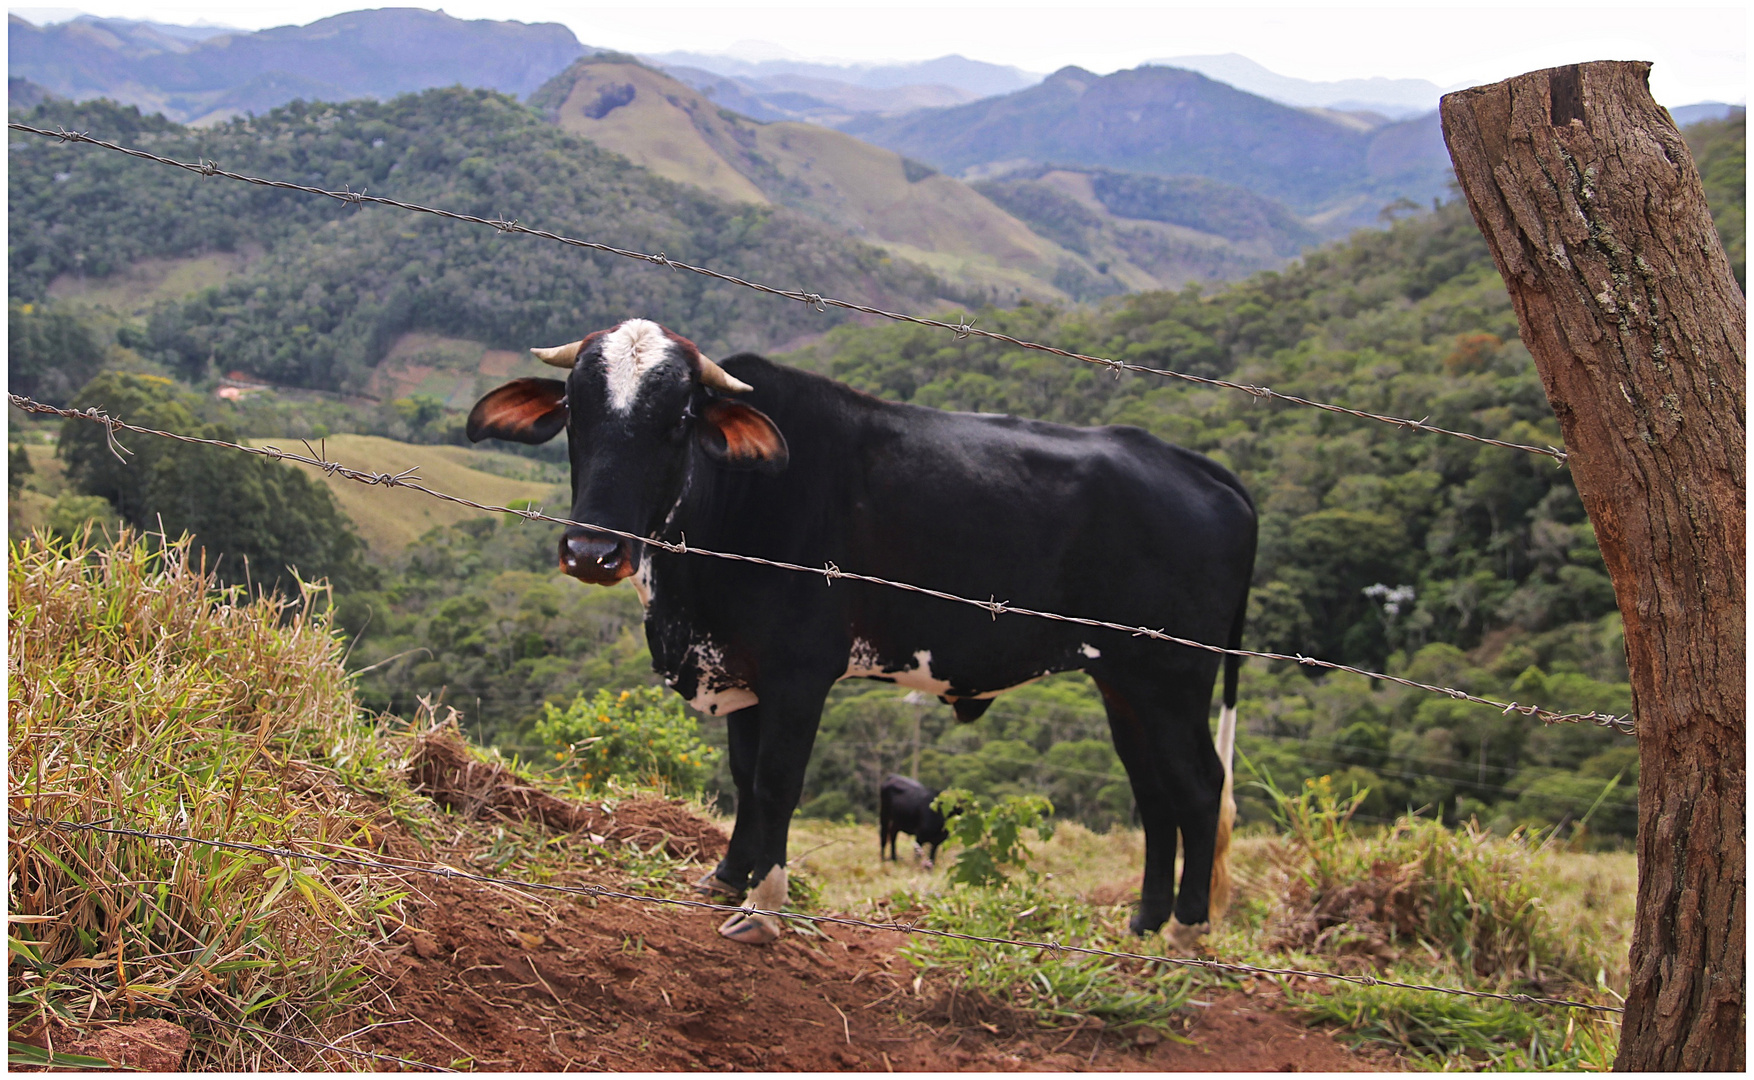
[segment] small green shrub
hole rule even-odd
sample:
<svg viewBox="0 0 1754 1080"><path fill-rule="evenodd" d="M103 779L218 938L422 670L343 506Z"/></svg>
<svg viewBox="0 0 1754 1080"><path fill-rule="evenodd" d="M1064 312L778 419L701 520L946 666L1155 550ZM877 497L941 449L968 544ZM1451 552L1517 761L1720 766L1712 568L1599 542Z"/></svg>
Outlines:
<svg viewBox="0 0 1754 1080"><path fill-rule="evenodd" d="M945 817L950 839L962 847L948 876L951 882L977 886L1001 884L1005 879L1005 867L1024 869L1032 853L1023 840L1024 830L1034 829L1041 840L1048 840L1054 834L1053 804L1040 795L1006 796L990 805L962 789L951 789L941 793L932 805Z"/></svg>
<svg viewBox="0 0 1754 1080"><path fill-rule="evenodd" d="M721 752L700 741L698 723L674 693L662 687L639 687L616 691L601 689L588 698L581 694L564 710L548 703L534 729L539 740L554 747L554 759L570 769L587 789L600 790L613 782L658 788L668 792L693 793L701 791L711 778Z"/></svg>

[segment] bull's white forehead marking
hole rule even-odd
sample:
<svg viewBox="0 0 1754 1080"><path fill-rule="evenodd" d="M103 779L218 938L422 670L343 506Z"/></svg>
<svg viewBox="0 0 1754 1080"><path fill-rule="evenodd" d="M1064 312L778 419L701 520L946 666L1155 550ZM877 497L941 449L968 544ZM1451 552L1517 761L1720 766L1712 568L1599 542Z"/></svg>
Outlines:
<svg viewBox="0 0 1754 1080"><path fill-rule="evenodd" d="M602 337L600 348L610 408L621 415L629 412L647 373L661 365L668 353L671 342L659 325L645 319L632 319L622 323Z"/></svg>

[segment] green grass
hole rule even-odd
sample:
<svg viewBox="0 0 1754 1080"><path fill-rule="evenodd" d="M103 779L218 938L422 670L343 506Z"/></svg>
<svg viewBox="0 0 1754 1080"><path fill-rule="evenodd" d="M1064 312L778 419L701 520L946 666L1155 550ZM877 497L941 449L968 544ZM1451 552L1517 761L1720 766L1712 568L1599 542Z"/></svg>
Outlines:
<svg viewBox="0 0 1754 1080"><path fill-rule="evenodd" d="M1572 853L1534 837L1494 838L1413 818L1379 830L1352 826L1329 791L1327 799L1303 792L1284 832L1240 836L1232 845L1236 898L1201 954L1235 963L1381 975L1402 981L1615 1003L1624 987L1636 875L1630 854ZM1276 994L1311 1021L1336 1028L1344 1041L1385 1045L1418 1069L1571 1070L1608 1068L1617 1048L1618 1020L1590 1013L1380 987L1226 974L920 938L905 949L912 962L955 985L962 1001L1007 1004L1011 1017L1060 1027L1077 1015L1097 1016L1112 1026L1147 1024L1161 1028L1188 999L1244 988ZM976 935L1059 941L1144 954L1162 954L1162 938L1136 938L1126 931L1143 859L1142 835L1132 828L1097 833L1068 822L1036 850L1028 875L997 888L951 887L946 874L956 850L941 850L938 870L926 871L904 850L899 862L876 861L874 826L798 819L792 829L793 864L810 874L822 907L881 919L896 916ZM1406 933L1379 920L1327 921L1305 939L1296 933L1329 898L1371 882L1379 864L1388 880L1414 884Z"/></svg>

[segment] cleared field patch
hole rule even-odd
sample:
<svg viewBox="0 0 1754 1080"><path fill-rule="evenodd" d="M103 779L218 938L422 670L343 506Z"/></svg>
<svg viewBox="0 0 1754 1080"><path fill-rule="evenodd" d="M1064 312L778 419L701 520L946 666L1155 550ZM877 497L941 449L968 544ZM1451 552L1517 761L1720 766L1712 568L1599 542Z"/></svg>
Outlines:
<svg viewBox="0 0 1754 1080"><path fill-rule="evenodd" d="M559 485L512 479L483 469L490 459L501 459L503 469L529 464L514 456L456 446L414 445L376 436L336 435L324 440L326 458L352 468L394 474L416 467L421 483L434 489L491 505L506 505L516 500L529 500L564 513L565 489ZM485 513L411 490L363 485L337 476L321 478L377 557L394 555L430 529L481 516ZM251 445L275 444L290 449L298 446L293 440L256 440Z"/></svg>
<svg viewBox="0 0 1754 1080"><path fill-rule="evenodd" d="M453 409L468 410L481 395L501 382L520 377L551 377L556 373L527 352L491 348L483 343L424 332L408 332L397 338L373 373L368 391L384 400L421 395L437 398ZM556 346L560 341L528 342L532 346Z"/></svg>
<svg viewBox="0 0 1754 1080"><path fill-rule="evenodd" d="M65 273L54 280L47 290L51 298L83 305L107 308L119 315L139 316L158 301L178 299L220 284L244 270L258 253L247 251L217 252L192 257L144 259L107 278L89 278Z"/></svg>

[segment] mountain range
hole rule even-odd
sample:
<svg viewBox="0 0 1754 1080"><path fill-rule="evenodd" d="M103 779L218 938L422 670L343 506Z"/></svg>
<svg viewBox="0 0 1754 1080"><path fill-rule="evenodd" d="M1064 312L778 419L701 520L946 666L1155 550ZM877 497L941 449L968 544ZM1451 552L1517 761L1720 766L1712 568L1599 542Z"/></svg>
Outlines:
<svg viewBox="0 0 1754 1080"><path fill-rule="evenodd" d="M466 21L423 9L393 8L345 13L311 23L252 32L220 32L209 35L179 34L160 24L85 16L42 29L16 16L9 16L9 75L28 79L56 96L80 100L101 96L182 122L209 123L274 107L295 99L338 101L362 97L387 98L394 94L461 83L524 97L586 50L565 26L484 20Z"/></svg>
<svg viewBox="0 0 1754 1080"><path fill-rule="evenodd" d="M190 124L211 125L294 101L384 100L408 91L454 84L492 89L524 99L553 122L657 174L730 202L788 208L937 274L950 288L996 300L1090 298L1126 291L1225 280L1269 268L1351 228L1375 225L1387 205L1426 205L1449 194L1451 171L1434 112L1397 120L1389 115L1433 99L1439 88L1420 80L1353 80L1326 84L1285 78L1237 55L1186 57L1102 76L1071 66L1045 77L956 55L909 64L833 65L746 48L741 56L672 52L635 59L584 45L563 25L456 19L441 12L389 7L256 32L82 16L42 28L11 17L9 94L15 108L55 98L106 98Z"/></svg>
<svg viewBox="0 0 1754 1080"><path fill-rule="evenodd" d="M1435 113L1395 124L1345 113L1293 109L1190 71L1148 66L1102 76L1074 67L1063 68L1036 86L1007 95L890 118L866 117L843 126L851 134L966 178L994 177L1023 168L1067 163L1168 176L1193 175L1220 180L1284 202L1298 212L1325 222L1373 224L1382 206L1402 198L1423 205L1446 194L1452 173Z"/></svg>
<svg viewBox="0 0 1754 1080"><path fill-rule="evenodd" d="M1141 289L1229 279L1278 265L1320 238L1284 207L1238 188L1206 179L1179 184L1147 176L1109 202L1090 192L1090 175L1061 170L1050 177L1030 176L1005 185L975 187L910 158L822 125L785 120L761 123L721 107L721 102L629 57L606 54L582 58L529 98L559 125L671 180L692 184L730 201L788 206L996 299L1091 297ZM1102 173L1095 182L1103 193L1122 188L1116 174ZM1227 233L1207 226L1220 219L1231 223Z"/></svg>

